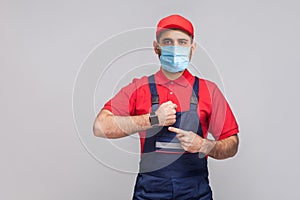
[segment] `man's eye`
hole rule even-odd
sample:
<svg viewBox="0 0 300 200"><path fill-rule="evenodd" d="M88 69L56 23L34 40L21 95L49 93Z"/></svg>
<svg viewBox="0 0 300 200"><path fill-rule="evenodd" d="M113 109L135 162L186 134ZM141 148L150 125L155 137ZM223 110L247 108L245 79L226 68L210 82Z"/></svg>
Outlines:
<svg viewBox="0 0 300 200"><path fill-rule="evenodd" d="M171 45L173 43L169 40L165 40L164 43L164 45Z"/></svg>
<svg viewBox="0 0 300 200"><path fill-rule="evenodd" d="M179 41L179 44L182 45L186 45L188 43L185 41Z"/></svg>

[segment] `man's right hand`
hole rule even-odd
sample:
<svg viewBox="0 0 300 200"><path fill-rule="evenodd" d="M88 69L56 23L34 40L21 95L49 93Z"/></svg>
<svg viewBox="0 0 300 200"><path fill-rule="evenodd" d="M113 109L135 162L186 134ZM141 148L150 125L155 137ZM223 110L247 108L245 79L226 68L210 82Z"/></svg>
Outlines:
<svg viewBox="0 0 300 200"><path fill-rule="evenodd" d="M173 125L176 121L176 111L177 105L172 102L171 100L160 105L159 107L155 113L158 117L159 121L159 126L168 126Z"/></svg>

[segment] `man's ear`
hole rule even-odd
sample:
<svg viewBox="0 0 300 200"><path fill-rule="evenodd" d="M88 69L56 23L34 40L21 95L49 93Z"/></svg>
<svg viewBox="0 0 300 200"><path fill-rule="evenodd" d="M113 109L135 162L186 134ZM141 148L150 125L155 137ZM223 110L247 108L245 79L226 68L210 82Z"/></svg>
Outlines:
<svg viewBox="0 0 300 200"><path fill-rule="evenodd" d="M160 55L160 49L158 44L157 41L153 41L153 46L154 50L157 55Z"/></svg>
<svg viewBox="0 0 300 200"><path fill-rule="evenodd" d="M193 55L196 48L196 42L193 41L193 42L191 46L191 52Z"/></svg>
<svg viewBox="0 0 300 200"><path fill-rule="evenodd" d="M189 57L190 61L195 51L196 47L196 42L195 44L194 40L191 46L190 53L190 59Z"/></svg>

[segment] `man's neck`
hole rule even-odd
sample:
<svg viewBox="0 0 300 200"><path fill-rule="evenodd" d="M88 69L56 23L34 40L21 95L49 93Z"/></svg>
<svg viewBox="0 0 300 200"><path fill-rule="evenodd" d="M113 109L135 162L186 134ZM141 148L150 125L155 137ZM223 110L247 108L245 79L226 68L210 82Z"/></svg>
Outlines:
<svg viewBox="0 0 300 200"><path fill-rule="evenodd" d="M174 80L180 77L184 72L184 71L174 73L166 71L167 70L162 69L163 74L170 80Z"/></svg>

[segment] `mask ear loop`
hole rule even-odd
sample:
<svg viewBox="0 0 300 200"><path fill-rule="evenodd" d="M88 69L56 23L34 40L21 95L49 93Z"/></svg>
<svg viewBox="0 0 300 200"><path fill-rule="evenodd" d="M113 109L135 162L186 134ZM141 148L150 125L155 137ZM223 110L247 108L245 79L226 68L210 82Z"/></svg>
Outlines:
<svg viewBox="0 0 300 200"><path fill-rule="evenodd" d="M190 63L191 62L192 54L192 48L190 46L189 59Z"/></svg>

